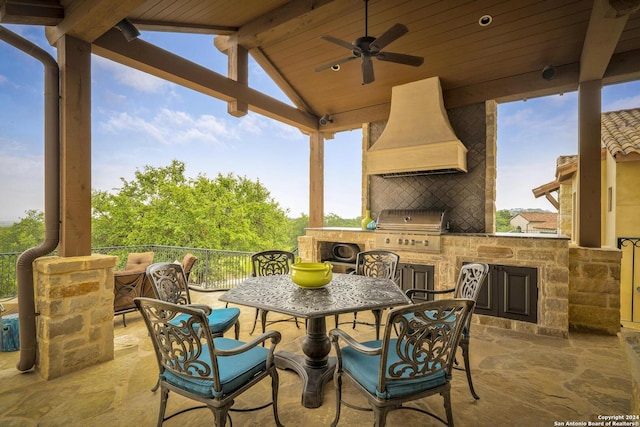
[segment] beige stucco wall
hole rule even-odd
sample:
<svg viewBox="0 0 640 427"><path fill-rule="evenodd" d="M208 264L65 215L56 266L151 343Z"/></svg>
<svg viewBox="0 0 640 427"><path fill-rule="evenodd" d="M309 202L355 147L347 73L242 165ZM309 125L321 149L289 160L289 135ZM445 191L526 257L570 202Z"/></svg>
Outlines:
<svg viewBox="0 0 640 427"><path fill-rule="evenodd" d="M616 237L640 237L640 222L637 215L640 211L640 161L617 162L616 169L617 170L616 177L615 203L616 215L615 225L616 231ZM614 239L613 246L616 244Z"/></svg>
<svg viewBox="0 0 640 427"><path fill-rule="evenodd" d="M529 222L525 218L520 215L516 215L510 219L510 224L517 230L524 233L529 232Z"/></svg>
<svg viewBox="0 0 640 427"><path fill-rule="evenodd" d="M601 196L602 226L602 237L601 241L602 246L616 247L616 219L617 213L616 204L618 187L616 182L617 178L616 163L610 154L607 153L606 158L602 163L602 169L601 173L602 179ZM610 191L611 188L611 195L609 195Z"/></svg>

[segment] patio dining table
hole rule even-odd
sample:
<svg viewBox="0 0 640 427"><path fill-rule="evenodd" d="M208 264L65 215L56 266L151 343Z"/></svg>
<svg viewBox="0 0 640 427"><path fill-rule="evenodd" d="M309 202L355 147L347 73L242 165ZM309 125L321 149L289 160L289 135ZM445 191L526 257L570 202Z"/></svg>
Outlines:
<svg viewBox="0 0 640 427"><path fill-rule="evenodd" d="M303 380L302 405L308 408L315 408L322 405L324 385L332 376L336 362L335 357L328 357L331 347L326 328L326 317L338 314L377 309L381 309L412 303L393 280L373 278L360 275L334 273L331 282L322 288L309 289L297 286L288 274L252 277L220 296L221 301L253 307L306 319L306 334L302 342L302 355L284 351L276 352L276 364L278 368L294 370Z"/></svg>

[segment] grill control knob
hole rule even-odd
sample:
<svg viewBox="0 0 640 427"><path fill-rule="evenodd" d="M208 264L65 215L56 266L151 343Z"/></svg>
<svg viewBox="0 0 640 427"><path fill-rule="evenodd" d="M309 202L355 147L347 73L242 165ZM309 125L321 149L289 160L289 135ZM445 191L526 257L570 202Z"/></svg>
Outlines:
<svg viewBox="0 0 640 427"><path fill-rule="evenodd" d="M398 244L400 244L401 245L403 241L402 238L399 238L398 240Z"/></svg>
<svg viewBox="0 0 640 427"><path fill-rule="evenodd" d="M386 237L388 238L385 238L385 243L388 244L390 243L390 238Z"/></svg>
<svg viewBox="0 0 640 427"><path fill-rule="evenodd" d="M404 244L407 245L409 244L409 240L408 239L404 239Z"/></svg>
<svg viewBox="0 0 640 427"><path fill-rule="evenodd" d="M416 242L413 238L411 241L411 245L415 245Z"/></svg>

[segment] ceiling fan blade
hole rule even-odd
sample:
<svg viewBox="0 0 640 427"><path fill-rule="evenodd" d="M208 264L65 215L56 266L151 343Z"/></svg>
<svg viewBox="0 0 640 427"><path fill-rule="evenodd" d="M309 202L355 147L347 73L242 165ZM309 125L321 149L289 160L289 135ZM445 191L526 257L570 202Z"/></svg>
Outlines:
<svg viewBox="0 0 640 427"><path fill-rule="evenodd" d="M406 65L415 66L419 66L423 64L425 58L416 56L404 54L388 52L381 52L376 55L376 57L378 60L398 63Z"/></svg>
<svg viewBox="0 0 640 427"><path fill-rule="evenodd" d="M408 32L408 28L402 24L397 23L380 36L375 39L370 45L370 49L379 51L400 37Z"/></svg>
<svg viewBox="0 0 640 427"><path fill-rule="evenodd" d="M362 85L367 84L372 82L375 80L374 73L373 64L369 56L364 56L362 59L362 66L361 64L362 72Z"/></svg>
<svg viewBox="0 0 640 427"><path fill-rule="evenodd" d="M350 50L359 49L352 44L336 38L335 37L323 35L324 36L320 36L320 39L333 43L346 48Z"/></svg>
<svg viewBox="0 0 640 427"><path fill-rule="evenodd" d="M342 59L331 62L319 67L315 68L315 70L313 71L319 72L333 67L333 66L342 64L355 59L357 58L356 56L352 56L350 57L342 58Z"/></svg>

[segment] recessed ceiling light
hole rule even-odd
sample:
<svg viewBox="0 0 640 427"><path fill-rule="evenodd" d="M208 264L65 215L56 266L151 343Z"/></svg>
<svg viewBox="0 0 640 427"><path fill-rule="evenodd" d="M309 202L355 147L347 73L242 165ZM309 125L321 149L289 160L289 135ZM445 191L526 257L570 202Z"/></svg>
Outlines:
<svg viewBox="0 0 640 427"><path fill-rule="evenodd" d="M331 69L334 71L339 71L341 67L340 66L339 64L334 64L336 65L331 66Z"/></svg>
<svg viewBox="0 0 640 427"><path fill-rule="evenodd" d="M478 21L479 25L484 27L488 26L492 23L492 19L493 19L491 15L482 15L484 16L480 17Z"/></svg>

